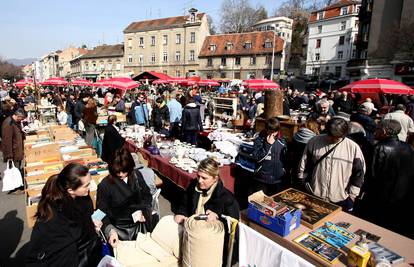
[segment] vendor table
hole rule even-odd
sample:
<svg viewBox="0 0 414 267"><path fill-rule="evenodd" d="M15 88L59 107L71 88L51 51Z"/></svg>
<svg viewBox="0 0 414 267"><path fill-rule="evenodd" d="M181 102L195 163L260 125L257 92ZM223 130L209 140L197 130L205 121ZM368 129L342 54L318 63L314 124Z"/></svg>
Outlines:
<svg viewBox="0 0 414 267"><path fill-rule="evenodd" d="M169 179L177 185L184 189L190 184L191 180L196 179L197 175L196 172L190 173L183 170L170 163L170 157L163 157L159 155L153 155L148 151L146 149L140 148L139 151L146 160L148 160L148 167L152 168L156 170L161 174ZM229 191L234 192L234 184L235 180L231 173L235 165L225 165L220 168L220 177L224 185Z"/></svg>
<svg viewBox="0 0 414 267"><path fill-rule="evenodd" d="M392 265L396 267L410 266L410 263L414 263L414 240L408 238L371 223L344 212L341 211L334 216L330 221L334 223L341 222L347 222L352 225L347 229L353 232L362 229L368 232L372 233L381 237L378 243L386 247L405 258L405 262L400 264ZM312 231L311 229L301 225L285 237L283 237L251 221L247 217L247 210L243 210L241 216L241 221L245 224L282 246L308 261L316 266L346 266L347 260L345 256L341 256L335 264L331 265L325 262L299 246L292 240L304 233ZM345 248L349 248L358 241L358 237L355 237Z"/></svg>

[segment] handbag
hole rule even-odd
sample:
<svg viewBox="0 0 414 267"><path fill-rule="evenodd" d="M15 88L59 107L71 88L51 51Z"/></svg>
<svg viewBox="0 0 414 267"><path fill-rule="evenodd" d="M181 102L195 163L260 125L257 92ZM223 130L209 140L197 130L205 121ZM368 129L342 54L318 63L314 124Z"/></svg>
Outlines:
<svg viewBox="0 0 414 267"><path fill-rule="evenodd" d="M95 129L94 138L92 141L92 145L91 143L92 148L94 148L95 149L98 156L101 157L102 153L102 141L98 134L96 130Z"/></svg>
<svg viewBox="0 0 414 267"><path fill-rule="evenodd" d="M4 172L3 177L3 186L2 190L3 192L8 191L10 191L20 187L23 186L23 182L21 173L19 169L14 166L14 162L12 160L8 160L7 165L7 167Z"/></svg>

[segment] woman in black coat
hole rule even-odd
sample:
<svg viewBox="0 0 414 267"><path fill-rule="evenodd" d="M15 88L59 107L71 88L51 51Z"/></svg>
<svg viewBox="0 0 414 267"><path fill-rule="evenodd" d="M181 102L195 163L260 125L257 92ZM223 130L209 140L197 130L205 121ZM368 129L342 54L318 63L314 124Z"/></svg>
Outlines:
<svg viewBox="0 0 414 267"><path fill-rule="evenodd" d="M101 156L102 160L110 164L112 160L114 157L116 151L121 149L124 145L125 143L125 139L119 134L118 130L114 126L118 118L114 115L110 115L109 117L108 115L108 124L105 129L104 134L104 136L102 144L102 154Z"/></svg>
<svg viewBox="0 0 414 267"><path fill-rule="evenodd" d="M155 104L152 111L151 121L152 125L153 126L155 131L158 132L163 128L164 124L164 122L169 122L169 117L170 117L169 113L169 109L162 97L158 97L155 102Z"/></svg>
<svg viewBox="0 0 414 267"><path fill-rule="evenodd" d="M93 211L93 206L92 201L89 195L89 186L91 179L88 168L79 164L71 163L64 168L58 175L51 176L45 184L35 217L37 218L35 225L32 232L26 259L26 266L67 266L71 267L82 266L97 266L101 258L102 246L101 241L96 233L95 228L99 228L99 222L94 223L91 218Z"/></svg>
<svg viewBox="0 0 414 267"><path fill-rule="evenodd" d="M97 195L97 208L107 214L103 221L103 231L108 238L110 246L116 247L119 240L135 240L139 232L144 231L141 227L145 226L147 231L151 231L151 217L152 197L150 190L141 174L139 170L135 168L135 163L130 153L125 149L121 149L116 152L113 160L109 166L110 175L104 178L98 186Z"/></svg>
<svg viewBox="0 0 414 267"><path fill-rule="evenodd" d="M197 141L197 134L199 131L203 131L202 118L201 120L200 106L196 105L193 98L190 98L188 104L183 108L182 115L182 131L183 137L185 142L195 145Z"/></svg>

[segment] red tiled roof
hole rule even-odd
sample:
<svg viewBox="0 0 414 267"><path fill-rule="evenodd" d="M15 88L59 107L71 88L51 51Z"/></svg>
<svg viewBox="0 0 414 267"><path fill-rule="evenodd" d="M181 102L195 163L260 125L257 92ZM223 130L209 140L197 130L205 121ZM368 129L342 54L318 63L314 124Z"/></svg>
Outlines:
<svg viewBox="0 0 414 267"><path fill-rule="evenodd" d="M360 2L362 1L354 0L342 0L337 3L333 4L322 9L318 10L312 12L310 18L310 22L312 22L316 21L318 11L319 12L325 11L324 14L324 18L322 19L327 19L335 17L340 16L340 11L342 7L347 6L353 5L362 3ZM349 13L353 12L353 10L348 10Z"/></svg>
<svg viewBox="0 0 414 267"><path fill-rule="evenodd" d="M250 55L265 54L272 53L272 46L265 48L265 42L267 41L273 43L274 31L261 31L259 32L254 32L242 33L230 34L214 35L206 37L199 55L199 57L221 56L232 55ZM280 53L283 49L283 41L280 37L276 36L276 40L275 53ZM231 49L227 49L227 43L231 43L233 47ZM216 45L215 51L211 51L210 45ZM252 43L251 48L246 48L245 45L247 43Z"/></svg>
<svg viewBox="0 0 414 267"><path fill-rule="evenodd" d="M182 27L186 24L189 19L189 15L181 16L173 17L158 19L141 21L137 22L133 22L123 30L124 33L130 33L148 31L159 30L173 28ZM190 25L198 24L202 18L206 13L198 13L197 18L195 23L191 23Z"/></svg>

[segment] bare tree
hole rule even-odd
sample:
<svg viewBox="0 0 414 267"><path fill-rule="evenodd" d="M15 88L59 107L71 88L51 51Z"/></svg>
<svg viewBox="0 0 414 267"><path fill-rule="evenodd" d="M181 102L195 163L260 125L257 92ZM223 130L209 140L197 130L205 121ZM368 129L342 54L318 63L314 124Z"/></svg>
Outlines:
<svg viewBox="0 0 414 267"><path fill-rule="evenodd" d="M13 64L6 61L1 58L0 59L0 80L3 79L13 81L23 77L23 73L21 68L16 66Z"/></svg>
<svg viewBox="0 0 414 267"><path fill-rule="evenodd" d="M215 35L217 33L215 25L213 20L211 16L209 15L207 15L207 19L209 27L209 30L211 35Z"/></svg>
<svg viewBox="0 0 414 267"><path fill-rule="evenodd" d="M251 31L253 25L259 21L259 20L267 18L267 12L264 7L260 6L253 8L250 4L249 0L224 0L222 4L221 11L221 23L220 28L222 32L234 32L239 33L244 32Z"/></svg>

